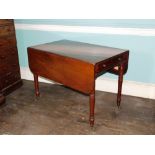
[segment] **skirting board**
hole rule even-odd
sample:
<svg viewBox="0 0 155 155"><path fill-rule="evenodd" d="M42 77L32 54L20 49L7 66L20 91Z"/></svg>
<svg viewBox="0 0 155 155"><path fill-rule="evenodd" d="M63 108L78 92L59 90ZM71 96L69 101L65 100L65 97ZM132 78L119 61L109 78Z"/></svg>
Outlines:
<svg viewBox="0 0 155 155"><path fill-rule="evenodd" d="M146 98L152 99L155 99L155 84L150 84L138 82L132 81L124 81L123 84L122 90L122 94L127 95ZM98 90L108 92L117 93L117 80L108 78L104 78L102 75L101 77L97 78L96 83L96 90ZM33 76L31 72L28 67L21 67L21 75L22 79L31 80L33 80ZM51 81L43 78L39 77L39 81L41 82L50 83L55 83Z"/></svg>

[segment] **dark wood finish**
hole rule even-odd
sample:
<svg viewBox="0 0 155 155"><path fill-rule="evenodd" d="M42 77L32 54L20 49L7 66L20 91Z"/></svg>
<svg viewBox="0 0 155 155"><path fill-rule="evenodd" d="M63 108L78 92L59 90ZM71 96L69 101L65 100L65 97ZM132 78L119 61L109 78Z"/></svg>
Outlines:
<svg viewBox="0 0 155 155"><path fill-rule="evenodd" d="M0 26L0 36L4 36L15 35L14 25L2 25L4 26Z"/></svg>
<svg viewBox="0 0 155 155"><path fill-rule="evenodd" d="M94 91L90 93L89 97L90 107L90 114L89 118L90 126L93 127L94 125L94 117L95 103L95 89Z"/></svg>
<svg viewBox="0 0 155 155"><path fill-rule="evenodd" d="M94 88L92 84L94 81L94 69L93 65L83 61L74 59L68 57L60 56L59 55L46 52L44 52L30 48L29 49L29 54L28 52L29 60L29 65L32 72L37 75L42 76L60 83L72 88L80 91L87 94L93 91ZM49 66L51 67L46 67Z"/></svg>
<svg viewBox="0 0 155 155"><path fill-rule="evenodd" d="M120 106L123 76L126 72L128 67L128 63L129 51L127 50L108 47L79 42L77 42L66 40L61 40L55 42L34 46L28 48L28 52L29 64L30 69L34 75L35 87L35 92L37 97L39 95L38 76L41 76L60 83L73 89L77 90L81 92L89 95L90 99L90 118L89 116L90 125L93 126L94 124L94 119L95 97L95 79L99 76L105 72L109 72L114 74L119 75L118 88L117 105Z"/></svg>
<svg viewBox="0 0 155 155"><path fill-rule="evenodd" d="M18 56L18 52L16 43L16 39L15 32L14 23L12 19L1 19L0 22L0 92L5 95L9 94L10 93L14 90L21 86L22 84L20 72Z"/></svg>
<svg viewBox="0 0 155 155"><path fill-rule="evenodd" d="M36 96L39 96L40 92L39 91L39 86L38 79L38 75L34 74L34 80L35 92Z"/></svg>
<svg viewBox="0 0 155 155"><path fill-rule="evenodd" d="M0 26L13 24L13 19L1 19L0 22Z"/></svg>
<svg viewBox="0 0 155 155"><path fill-rule="evenodd" d="M15 36L11 35L12 36L5 37L1 37L0 40L0 48L5 48L7 46L16 46L16 40Z"/></svg>
<svg viewBox="0 0 155 155"><path fill-rule="evenodd" d="M123 80L124 66L124 64L122 64L118 66L119 73L118 82L118 88L117 101L117 106L120 107L121 99L122 86Z"/></svg>

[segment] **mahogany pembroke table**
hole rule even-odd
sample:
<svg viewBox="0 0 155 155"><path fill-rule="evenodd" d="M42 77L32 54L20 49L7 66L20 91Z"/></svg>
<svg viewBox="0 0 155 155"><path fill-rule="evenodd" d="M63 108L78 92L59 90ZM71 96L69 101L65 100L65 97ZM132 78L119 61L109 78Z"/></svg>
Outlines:
<svg viewBox="0 0 155 155"><path fill-rule="evenodd" d="M95 79L99 76L106 72L110 72L110 73L118 75L118 85L117 104L118 108L120 106L121 98L121 92L122 88L123 76L127 71L128 65L129 51L127 50L97 45L79 42L67 40L60 40L53 42L39 45L30 47L28 47L28 52L29 66L34 76L35 92L36 96L39 96L39 91L38 76L44 77L46 78L62 84L76 90L89 95L90 103L90 111L89 118L90 126L94 126L94 119L95 97Z"/></svg>

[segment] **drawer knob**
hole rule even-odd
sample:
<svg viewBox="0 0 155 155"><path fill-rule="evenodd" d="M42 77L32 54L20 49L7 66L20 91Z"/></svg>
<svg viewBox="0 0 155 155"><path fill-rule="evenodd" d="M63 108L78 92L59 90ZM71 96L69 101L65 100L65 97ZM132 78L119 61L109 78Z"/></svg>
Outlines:
<svg viewBox="0 0 155 155"><path fill-rule="evenodd" d="M119 61L121 61L121 58L118 58Z"/></svg>
<svg viewBox="0 0 155 155"><path fill-rule="evenodd" d="M115 65L114 70L118 70L117 71L120 69L118 68L120 67L116 66Z"/></svg>
<svg viewBox="0 0 155 155"><path fill-rule="evenodd" d="M106 67L106 64L103 64L103 67Z"/></svg>

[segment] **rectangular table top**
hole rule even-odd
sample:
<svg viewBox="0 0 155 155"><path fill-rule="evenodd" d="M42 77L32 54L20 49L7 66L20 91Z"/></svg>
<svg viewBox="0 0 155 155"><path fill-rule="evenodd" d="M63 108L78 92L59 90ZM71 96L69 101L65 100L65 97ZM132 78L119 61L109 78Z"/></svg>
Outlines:
<svg viewBox="0 0 155 155"><path fill-rule="evenodd" d="M77 59L93 64L95 64L99 62L110 58L118 55L124 52L128 51L129 50L115 48L103 46L86 43L74 41L66 40L60 40L54 42L43 44L35 46L31 46L30 48L37 49L46 52L48 52L72 58Z"/></svg>

